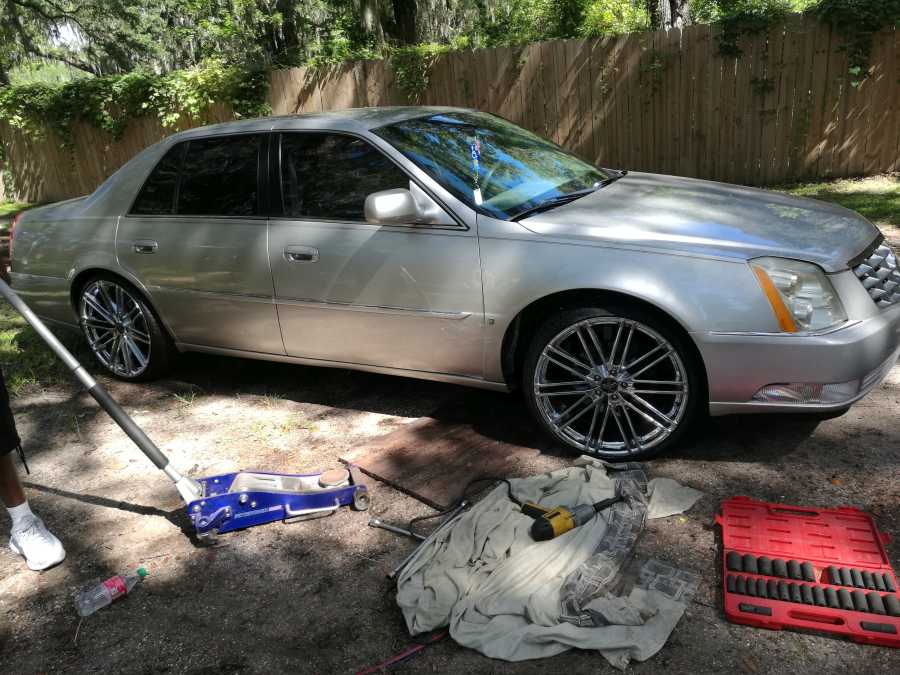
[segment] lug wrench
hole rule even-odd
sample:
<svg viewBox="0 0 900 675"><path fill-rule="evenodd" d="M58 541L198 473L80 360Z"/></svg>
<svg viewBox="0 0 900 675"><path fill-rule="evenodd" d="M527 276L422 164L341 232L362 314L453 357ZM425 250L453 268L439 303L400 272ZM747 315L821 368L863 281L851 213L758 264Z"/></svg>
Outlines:
<svg viewBox="0 0 900 675"><path fill-rule="evenodd" d="M390 580L394 581L397 577L414 559L426 544L434 540L440 532L460 514L465 509L470 505L468 501L462 500L460 504L447 514L442 523L417 545L413 551L396 567L387 575Z"/></svg>
<svg viewBox="0 0 900 675"><path fill-rule="evenodd" d="M378 518L371 518L368 523L369 527L379 528L401 535L416 539L420 542L426 540L425 536L411 531L385 522Z"/></svg>

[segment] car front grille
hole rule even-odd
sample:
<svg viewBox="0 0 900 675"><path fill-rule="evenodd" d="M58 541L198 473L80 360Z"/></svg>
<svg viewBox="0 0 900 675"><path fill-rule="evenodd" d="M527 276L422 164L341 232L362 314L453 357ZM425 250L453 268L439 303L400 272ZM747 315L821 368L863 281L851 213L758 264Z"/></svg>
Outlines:
<svg viewBox="0 0 900 675"><path fill-rule="evenodd" d="M887 244L881 243L868 258L854 268L854 272L876 304L880 307L884 308L900 302L900 270L896 255Z"/></svg>

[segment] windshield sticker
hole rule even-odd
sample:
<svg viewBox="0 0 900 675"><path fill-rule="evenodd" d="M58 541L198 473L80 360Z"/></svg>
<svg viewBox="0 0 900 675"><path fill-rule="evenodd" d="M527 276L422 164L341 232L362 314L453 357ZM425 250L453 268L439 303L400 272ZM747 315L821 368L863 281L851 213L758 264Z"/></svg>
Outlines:
<svg viewBox="0 0 900 675"><path fill-rule="evenodd" d="M481 205L483 201L479 183L480 169L480 151L481 149L480 142L476 136L472 142L470 142L470 150L473 163L473 196L476 205Z"/></svg>

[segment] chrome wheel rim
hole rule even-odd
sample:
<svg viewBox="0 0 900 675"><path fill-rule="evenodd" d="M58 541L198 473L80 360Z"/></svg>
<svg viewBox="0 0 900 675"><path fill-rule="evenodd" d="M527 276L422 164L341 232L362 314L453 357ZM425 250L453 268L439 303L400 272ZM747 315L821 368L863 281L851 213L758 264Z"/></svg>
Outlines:
<svg viewBox="0 0 900 675"><path fill-rule="evenodd" d="M147 318L138 300L126 289L113 282L98 280L87 285L82 293L80 303L80 322L90 347L100 362L114 374L125 377L136 377L145 371L149 364L151 349L151 342Z"/></svg>
<svg viewBox="0 0 900 675"><path fill-rule="evenodd" d="M633 320L616 317L596 317L576 323L557 334L543 349L534 373L533 389L538 408L544 420L560 439L588 454L627 455L648 450L665 441L676 431L687 409L690 391L684 363L672 344L652 328Z"/></svg>

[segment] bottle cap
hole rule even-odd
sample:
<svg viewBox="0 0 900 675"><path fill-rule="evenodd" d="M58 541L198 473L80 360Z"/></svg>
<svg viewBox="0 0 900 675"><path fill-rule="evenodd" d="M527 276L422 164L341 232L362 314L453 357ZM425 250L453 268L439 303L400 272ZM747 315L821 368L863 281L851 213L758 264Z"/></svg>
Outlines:
<svg viewBox="0 0 900 675"><path fill-rule="evenodd" d="M143 567L139 567L137 571L138 576L142 579L146 577L148 574L147 570Z"/></svg>

